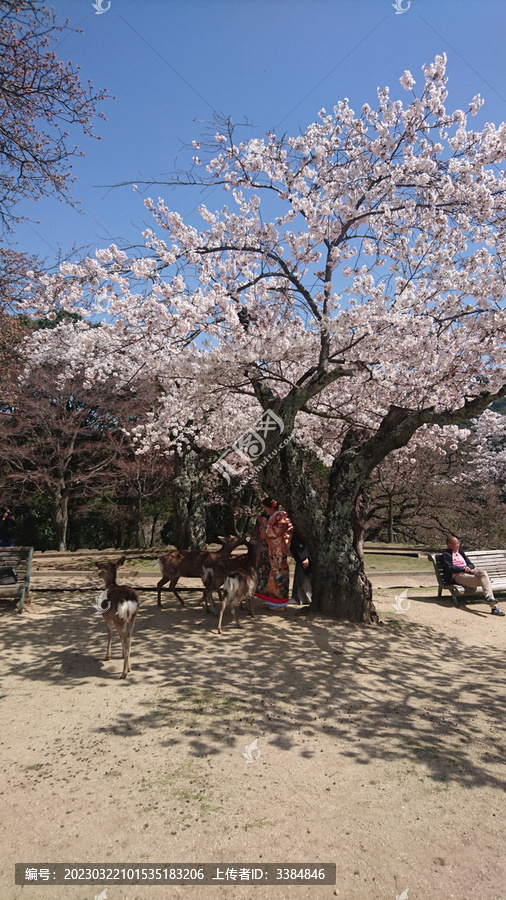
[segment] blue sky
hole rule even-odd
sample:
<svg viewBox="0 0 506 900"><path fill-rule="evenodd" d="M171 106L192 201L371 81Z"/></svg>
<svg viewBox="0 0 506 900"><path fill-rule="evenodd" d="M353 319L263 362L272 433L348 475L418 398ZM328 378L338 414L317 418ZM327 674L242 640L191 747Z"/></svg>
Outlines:
<svg viewBox="0 0 506 900"><path fill-rule="evenodd" d="M183 146L199 138L215 109L239 122L246 118L253 124L247 135L263 137L267 131L294 134L314 120L322 106L330 111L337 101L347 96L357 112L366 101L375 106L377 86L389 85L393 96L408 99L398 80L407 68L421 85L421 66L443 51L448 55L449 93L448 108L464 108L477 92L487 101L472 126L506 120L506 4L501 0L412 0L406 12L397 14L390 0L111 0L108 12L97 14L91 0L51 0L58 16L81 28L83 33L65 37L58 55L81 66L81 77L117 97L102 104L108 122L96 121L95 131L103 137L100 142L72 134L86 156L74 162L74 197L82 203L77 211L53 198L19 204L18 211L32 220L16 229L17 248L54 261L60 247L66 254L73 244L91 249L112 243L139 243L140 231L152 219L130 186L110 189L106 185L162 177L186 158ZM200 224L195 208L203 199L210 208L222 206L224 198L217 189L205 196L195 187L173 189L161 186L147 191L154 198L161 196L193 224ZM410 0L397 0L405 10Z"/></svg>

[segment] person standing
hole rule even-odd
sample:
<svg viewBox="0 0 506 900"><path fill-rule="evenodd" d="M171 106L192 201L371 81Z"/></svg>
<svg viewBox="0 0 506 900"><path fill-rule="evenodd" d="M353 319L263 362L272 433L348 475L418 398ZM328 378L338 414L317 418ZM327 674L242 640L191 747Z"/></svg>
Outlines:
<svg viewBox="0 0 506 900"><path fill-rule="evenodd" d="M262 556L259 566L259 579L256 596L264 600L273 608L284 606L289 602L289 577L288 556L293 526L285 510L272 497L265 497L262 502L264 514L257 517L260 540L266 545L266 553Z"/></svg>
<svg viewBox="0 0 506 900"><path fill-rule="evenodd" d="M293 530L290 547L290 552L296 563L291 595L291 602L295 602L299 605L306 605L311 603L312 597L311 570L311 562L308 549L302 537L295 531Z"/></svg>
<svg viewBox="0 0 506 900"><path fill-rule="evenodd" d="M481 588L485 596L485 601L490 605L492 614L499 616L505 616L504 612L496 603L489 577L485 570L477 568L463 551L460 551L460 541L455 535L449 535L446 542L447 548L442 554L442 561L444 580L446 584L456 583L465 587L465 595L475 594L477 587Z"/></svg>
<svg viewBox="0 0 506 900"><path fill-rule="evenodd" d="M9 508L4 506L0 511L0 546L7 547L14 546L14 541L15 519Z"/></svg>

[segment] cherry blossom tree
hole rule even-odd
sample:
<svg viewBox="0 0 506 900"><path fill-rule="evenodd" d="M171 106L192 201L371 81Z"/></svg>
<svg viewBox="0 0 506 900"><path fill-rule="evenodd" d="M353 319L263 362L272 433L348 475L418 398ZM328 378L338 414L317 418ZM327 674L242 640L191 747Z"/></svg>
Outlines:
<svg viewBox="0 0 506 900"><path fill-rule="evenodd" d="M504 476L506 472L504 452L506 419L486 410L478 420L469 422L467 427L455 426L420 428L406 446L388 455L372 474L366 526L366 540L376 540L380 534L390 540L413 541L435 549L444 546L447 534L457 534L466 548L477 549L503 546L506 532L504 525Z"/></svg>
<svg viewBox="0 0 506 900"><path fill-rule="evenodd" d="M172 441L191 439L220 455L223 470L231 444L255 463L261 488L282 502L309 546L314 560L314 606L327 615L367 623L376 617L362 560L367 491L372 471L392 452L406 445L421 426L456 424L481 414L495 398L506 396L504 282L506 125L487 124L478 132L467 121L483 104L478 95L465 110L447 111L445 56L424 67L420 94L409 71L399 81L409 97L406 105L381 88L376 111L366 104L358 115L344 99L296 137L268 135L240 141L231 123L223 123L195 149L192 169L175 173L172 184L222 185L229 203L214 211L201 206L202 229L186 222L162 201L145 200L156 224L144 232L144 251L130 255L113 246L78 264L63 266L57 276L41 279L37 310L73 309L84 318L35 335L29 352L34 361L55 353L71 367L85 365L88 385L109 377L127 380L133 368L146 364L164 389L146 424L135 433L140 446L162 445L170 431ZM330 466L327 494L323 501L308 477L305 461L309 452Z"/></svg>
<svg viewBox="0 0 506 900"><path fill-rule="evenodd" d="M469 513L468 492L458 488L454 481L465 468L469 453L466 443L472 432L468 429L455 426L424 426L415 433L406 446L389 454L375 469L371 477L370 499L368 504L366 533L369 540L377 539L381 533L390 542L395 540L429 542L436 540L441 543L445 534L455 530L455 519L464 519Z"/></svg>
<svg viewBox="0 0 506 900"><path fill-rule="evenodd" d="M97 105L106 95L104 91L95 92L89 82L86 86L80 80L78 67L58 59L55 48L59 37L71 31L67 23L58 25L55 14L37 0L0 0L0 159L0 219L7 230L11 230L15 216L14 207L23 196L38 199L42 196L57 194L68 199L72 157L82 155L76 146L69 143L68 129L78 125L87 136L92 134L91 120L97 113Z"/></svg>
<svg viewBox="0 0 506 900"><path fill-rule="evenodd" d="M477 421L472 436L470 457L466 469L457 480L462 483L471 483L476 482L496 484L503 493L506 483L506 416L489 409Z"/></svg>
<svg viewBox="0 0 506 900"><path fill-rule="evenodd" d="M17 300L24 297L24 290L28 283L28 272L32 272L31 277L40 267L38 260L10 247L0 246L0 408L2 403L8 400L15 390L13 382L13 372L15 368L20 342L24 334L33 327L27 316L16 315L13 305Z"/></svg>

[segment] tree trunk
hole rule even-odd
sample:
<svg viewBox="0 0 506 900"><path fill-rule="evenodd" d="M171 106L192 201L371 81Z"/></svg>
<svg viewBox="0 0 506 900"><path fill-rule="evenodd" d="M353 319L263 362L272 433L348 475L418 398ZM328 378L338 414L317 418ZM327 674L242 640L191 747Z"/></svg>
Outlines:
<svg viewBox="0 0 506 900"><path fill-rule="evenodd" d="M318 547L313 577L313 594L314 608L336 619L368 624L379 621L372 600L372 586L365 573L363 548L366 501L363 485L350 477L346 479L341 471L337 483L332 484L327 508L325 533Z"/></svg>
<svg viewBox="0 0 506 900"><path fill-rule="evenodd" d="M53 516L54 538L54 548L59 551L65 551L67 547L68 515L68 497L64 485L59 485L56 489L53 498Z"/></svg>
<svg viewBox="0 0 506 900"><path fill-rule="evenodd" d="M143 539L142 524L142 489L139 481L137 481L137 498L136 521L136 546L139 550L141 547L141 536Z"/></svg>
<svg viewBox="0 0 506 900"><path fill-rule="evenodd" d="M173 482L174 531L176 548L181 549L203 549L206 545L206 519L204 499L198 462L198 458L195 453L189 451L182 455L175 453L175 476Z"/></svg>
<svg viewBox="0 0 506 900"><path fill-rule="evenodd" d="M150 531L149 548L152 548L154 544L155 534L156 529L159 519L158 513L154 513L152 517L152 523Z"/></svg>
<svg viewBox="0 0 506 900"><path fill-rule="evenodd" d="M392 494L389 494L389 500L388 513L389 517L388 530L388 539L389 543L394 543L394 533L393 510L393 498Z"/></svg>
<svg viewBox="0 0 506 900"><path fill-rule="evenodd" d="M312 559L312 608L336 619L368 624L379 621L372 600L372 587L365 574L363 548L366 501L365 488L368 481L357 454L351 449L341 454L330 475L328 502L325 509L319 496L311 486L305 473L304 456L294 440L290 440L260 472L261 487L282 503L292 519L295 527L308 545ZM272 452L272 447L268 447L265 453Z"/></svg>

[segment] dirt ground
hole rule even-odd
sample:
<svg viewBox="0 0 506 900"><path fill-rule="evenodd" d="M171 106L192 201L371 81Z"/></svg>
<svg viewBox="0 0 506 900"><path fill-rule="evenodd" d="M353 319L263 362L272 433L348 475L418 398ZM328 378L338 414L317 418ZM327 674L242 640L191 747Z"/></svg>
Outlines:
<svg viewBox="0 0 506 900"><path fill-rule="evenodd" d="M277 613L259 608L254 621L243 613L241 631L226 617L223 635L216 633L216 619L197 604L199 592L188 595L188 609L166 594L159 610L154 592L143 591L133 644L131 674L123 681L119 642L113 643L113 659L104 663L107 630L92 606L100 585L88 591L35 593L21 616L5 605L0 607L0 750L0 900L150 900L154 898L337 898L347 900L506 900L504 659L506 618L492 617L483 602L457 609L433 588L383 575L374 597L383 625L373 628L342 625L309 616L296 606ZM217 863L236 867L270 862L306 868L329 862L337 865L336 885L256 885L230 882L211 885L88 885L14 884L14 863L39 864L54 862L136 866Z"/></svg>

